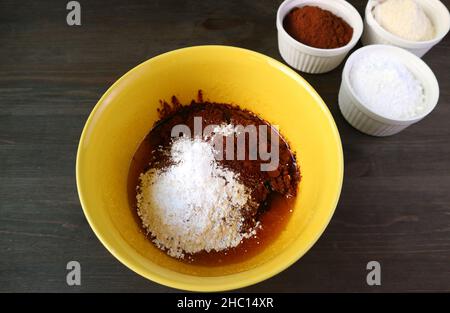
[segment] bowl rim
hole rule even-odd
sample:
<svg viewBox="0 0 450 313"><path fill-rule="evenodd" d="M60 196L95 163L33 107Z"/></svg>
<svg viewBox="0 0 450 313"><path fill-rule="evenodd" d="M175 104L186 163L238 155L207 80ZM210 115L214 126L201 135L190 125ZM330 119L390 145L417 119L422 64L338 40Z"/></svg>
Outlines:
<svg viewBox="0 0 450 313"><path fill-rule="evenodd" d="M347 60L342 71L342 78L349 91L350 96L354 98L354 102L357 107L365 113L374 119L385 124L402 125L409 125L422 119L432 112L438 103L439 97L439 87L437 79L429 66L420 58L411 52L396 46L379 44L362 47L352 53ZM394 55L405 56L402 63L406 68L410 69L412 63L414 63L428 73L428 78L416 77L422 84L425 89L423 82L425 79L431 82L433 90L430 97L435 97L435 99L426 98L426 102L430 102L432 104L422 114L406 119L395 119L383 116L367 107L364 103L358 96L354 90L349 78L350 74L350 71L354 61L360 56L377 50L381 50L386 53Z"/></svg>
<svg viewBox="0 0 450 313"><path fill-rule="evenodd" d="M298 41L289 34L285 29L283 25L284 18L289 11L282 16L281 11L287 6L292 4L294 7L298 7L303 4L308 5L318 4L319 8L324 1L310 0L284 0L280 5L277 11L276 18L276 26L279 33L280 31L294 47L313 55L324 57L331 57L346 53L352 49L357 44L363 33L363 21L361 16L354 6L353 6L348 2L344 0L326 0L327 5L333 6L337 4L344 6L350 11L356 25L355 28L352 24L353 32L351 40L345 45L341 47L330 49L326 49L309 46ZM339 11L341 8L336 6L335 9ZM343 17L339 15L339 17Z"/></svg>
<svg viewBox="0 0 450 313"><path fill-rule="evenodd" d="M250 286L270 278L278 274L286 269L296 262L314 245L324 232L330 221L336 209L342 189L344 174L344 159L342 145L338 129L330 111L325 103L319 95L307 81L293 70L280 62L266 55L250 50L238 47L219 45L201 45L187 47L174 50L160 54L145 61L132 68L112 84L97 102L86 121L81 134L77 151L75 171L76 171L76 181L77 189L82 209L89 225L101 243L115 258L132 271L149 280L165 286L181 290L203 292L212 292L232 290ZM320 229L305 248L299 251L288 260L283 262L277 267L253 277L249 277L244 280L230 282L219 286L210 284L210 285L194 282L186 283L165 277L155 272L144 271L144 268L128 261L120 252L116 251L98 228L90 213L91 209L87 208L85 197L81 183L81 179L82 171L81 166L83 150L88 130L101 108L104 101L115 89L120 84L129 76L145 65L159 59L175 54L196 50L202 50L205 49L227 49L233 51L239 51L255 58L260 58L289 76L303 86L311 95L315 100L315 102L320 108L331 127L333 139L336 143L337 151L337 175L338 179L336 192L333 201ZM212 278L221 276L194 276L178 273L181 275L185 275L189 277L204 278ZM235 275L240 273L230 274Z"/></svg>
<svg viewBox="0 0 450 313"><path fill-rule="evenodd" d="M369 27L372 27L373 30L385 39L389 41L393 44L398 45L405 48L412 49L416 49L427 48L435 45L439 42L446 36L450 29L450 14L448 10L442 2L438 0L426 0L429 1L434 1L434 5L439 6L441 10L446 11L447 23L447 30L442 32L438 34L432 39L424 41L414 41L402 38L388 31L381 26L375 18L373 14L373 8L380 3L379 0L369 0L366 5L365 10L365 19ZM429 18L431 21L432 19L430 16Z"/></svg>

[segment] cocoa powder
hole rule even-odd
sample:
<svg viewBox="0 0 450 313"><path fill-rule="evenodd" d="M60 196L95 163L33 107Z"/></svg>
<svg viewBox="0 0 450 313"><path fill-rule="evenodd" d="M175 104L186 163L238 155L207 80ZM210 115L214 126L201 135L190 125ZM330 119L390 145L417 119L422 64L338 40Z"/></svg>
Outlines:
<svg viewBox="0 0 450 313"><path fill-rule="evenodd" d="M312 6L304 6L302 7L295 8L288 13L284 19L283 25L288 34L298 41L306 45L317 48L328 49L338 48L344 46L350 42L353 34L353 30L351 26L341 18L326 10Z"/></svg>

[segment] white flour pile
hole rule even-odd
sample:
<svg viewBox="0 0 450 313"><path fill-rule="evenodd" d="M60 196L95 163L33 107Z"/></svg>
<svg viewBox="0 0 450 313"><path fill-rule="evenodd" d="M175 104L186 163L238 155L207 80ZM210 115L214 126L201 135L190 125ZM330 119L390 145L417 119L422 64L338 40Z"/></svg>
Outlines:
<svg viewBox="0 0 450 313"><path fill-rule="evenodd" d="M389 32L402 38L413 41L424 41L433 39L435 32L433 24L419 4L414 0L386 0L375 6L374 12L374 17L381 26Z"/></svg>
<svg viewBox="0 0 450 313"><path fill-rule="evenodd" d="M356 59L349 73L350 83L353 89L362 102L369 108L382 116L398 120L410 119L421 114L426 110L424 89L421 83L411 72L406 66L389 55L381 53L378 51Z"/></svg>
<svg viewBox="0 0 450 313"><path fill-rule="evenodd" d="M193 254L204 250L208 252L212 250L218 251L237 246L244 238L248 238L255 234L255 230L251 230L246 233L242 233L242 225L244 220L241 211L251 199L249 192L245 186L239 182L236 174L218 165L214 157L213 145L203 140L183 137L175 139L171 148L170 157L174 164L164 169L151 169L140 176L139 194L137 195L138 213L142 220L144 226L151 235L155 244L173 257L182 258L185 253Z"/></svg>

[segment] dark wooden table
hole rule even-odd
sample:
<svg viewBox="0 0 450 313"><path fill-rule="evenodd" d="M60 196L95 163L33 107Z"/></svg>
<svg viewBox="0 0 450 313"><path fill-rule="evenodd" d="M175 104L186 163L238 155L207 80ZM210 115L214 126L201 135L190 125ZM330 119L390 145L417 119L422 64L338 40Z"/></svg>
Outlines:
<svg viewBox="0 0 450 313"><path fill-rule="evenodd" d="M78 198L75 181L75 160L78 141L84 124L95 103L111 84L128 70L147 59L167 51L192 45L215 44L232 45L251 49L281 60L277 47L275 16L279 1L166 1L90 1L80 0L82 8L82 26L70 27L66 24L66 1L23 1L1 0L0 8L0 291L103 291L170 292L175 290L146 280L119 263L98 241L85 219ZM441 96L437 108L426 119L395 136L384 138L371 137L358 132L345 122L338 109L337 98L342 66L329 74L313 75L302 74L316 89L330 108L341 134L345 156L345 179L339 204L331 223L315 246L298 262L274 278L242 290L256 292L305 292L450 291L450 36L423 57L439 79ZM82 270L82 286L70 287L66 284L66 263L71 260L80 261ZM366 285L366 264L372 260L380 261L382 270L382 286ZM366 1L351 1L361 14Z"/></svg>

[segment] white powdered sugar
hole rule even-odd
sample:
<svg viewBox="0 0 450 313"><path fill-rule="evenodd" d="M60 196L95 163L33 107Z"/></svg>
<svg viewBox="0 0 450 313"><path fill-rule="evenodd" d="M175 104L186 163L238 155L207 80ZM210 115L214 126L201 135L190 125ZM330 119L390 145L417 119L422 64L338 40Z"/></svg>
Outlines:
<svg viewBox="0 0 450 313"><path fill-rule="evenodd" d="M426 110L424 89L421 83L402 62L397 60L386 54L376 52L357 58L352 66L349 77L351 85L356 94L367 107L382 116L398 120L403 120L413 118L420 115Z"/></svg>
<svg viewBox="0 0 450 313"><path fill-rule="evenodd" d="M144 226L151 235L155 244L173 257L182 258L185 253L191 254L203 251L218 251L237 246L244 238L248 238L255 234L255 229L251 230L246 233L242 233L243 217L241 211L251 199L250 193L244 185L239 182L237 174L220 166L215 160L213 146L208 142L198 138L179 137L175 139L171 147L170 156L173 165L162 169L153 168L140 175L140 181L139 192L137 196L138 213L142 220Z"/></svg>

